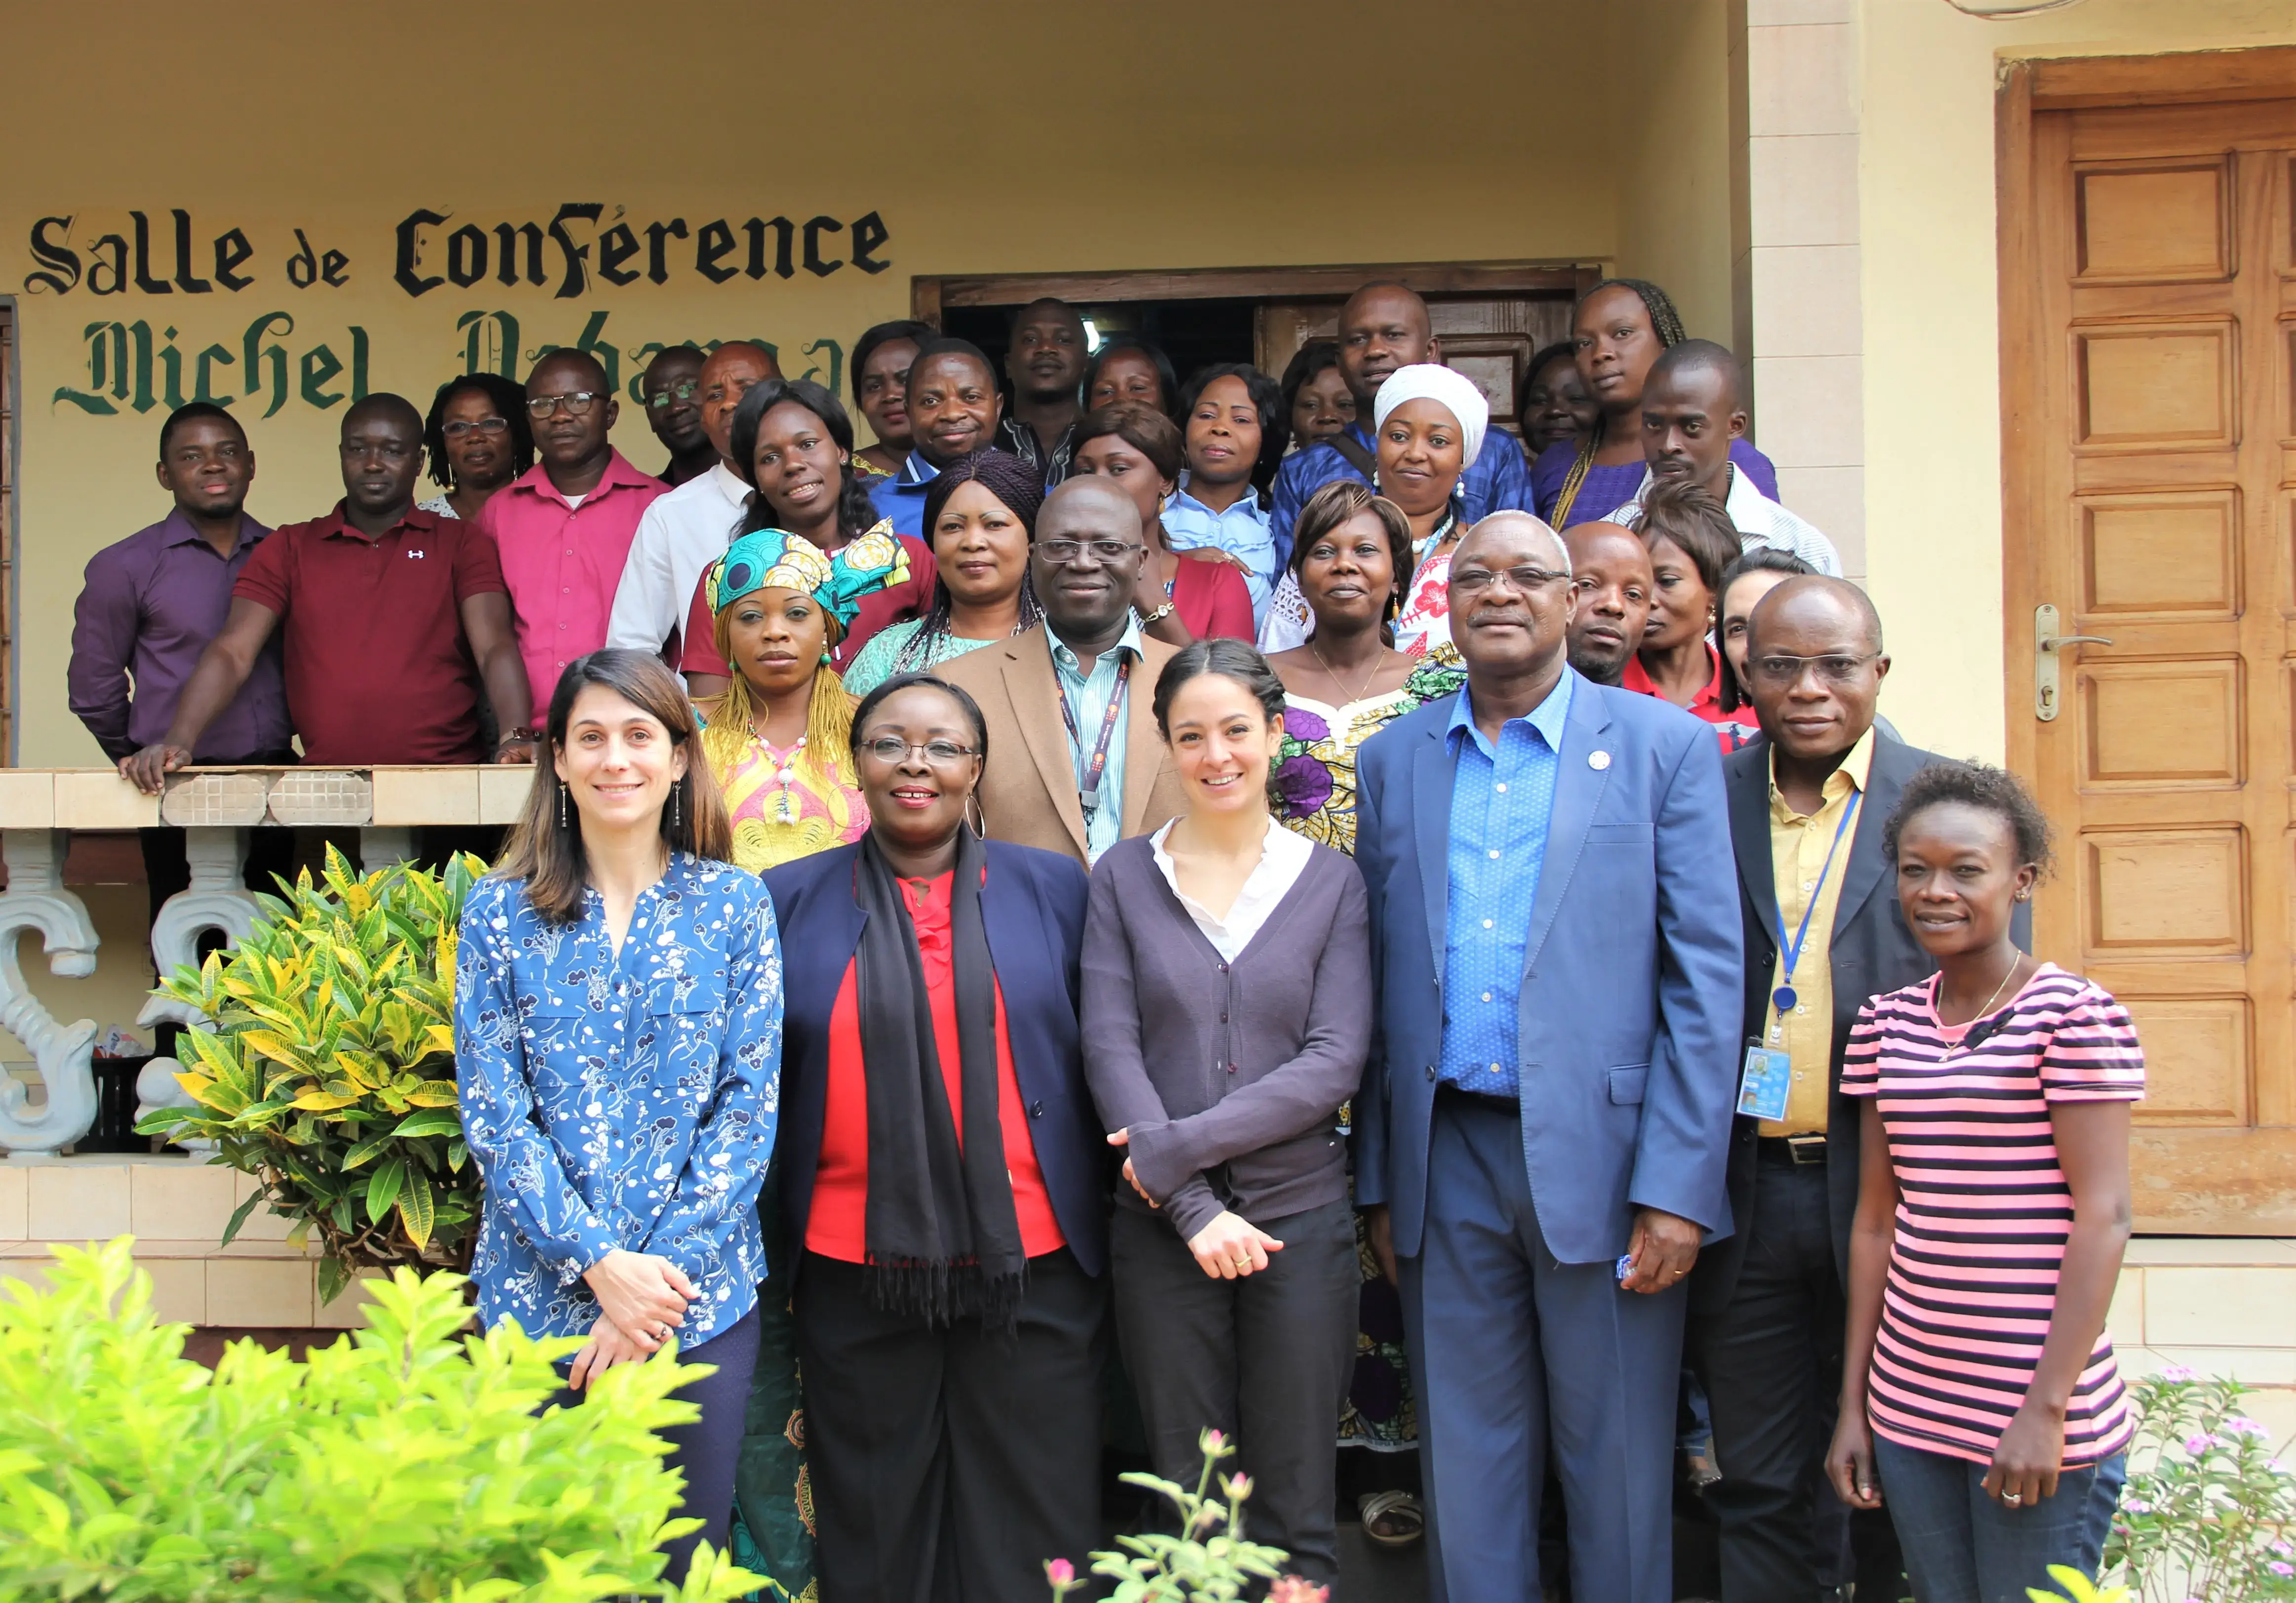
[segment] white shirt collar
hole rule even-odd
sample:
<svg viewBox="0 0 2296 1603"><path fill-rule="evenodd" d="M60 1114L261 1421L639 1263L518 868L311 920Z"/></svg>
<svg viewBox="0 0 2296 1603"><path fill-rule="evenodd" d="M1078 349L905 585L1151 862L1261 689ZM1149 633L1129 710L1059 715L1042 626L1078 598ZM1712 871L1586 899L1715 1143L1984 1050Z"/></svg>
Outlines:
<svg viewBox="0 0 2296 1603"><path fill-rule="evenodd" d="M1281 826L1270 818L1260 859L1244 883L1225 919L1216 918L1179 888L1176 864L1166 846L1175 819L1168 822L1151 835L1152 858L1178 901L1224 960L1232 963L1236 960L1297 882L1312 855L1312 843L1306 837Z"/></svg>

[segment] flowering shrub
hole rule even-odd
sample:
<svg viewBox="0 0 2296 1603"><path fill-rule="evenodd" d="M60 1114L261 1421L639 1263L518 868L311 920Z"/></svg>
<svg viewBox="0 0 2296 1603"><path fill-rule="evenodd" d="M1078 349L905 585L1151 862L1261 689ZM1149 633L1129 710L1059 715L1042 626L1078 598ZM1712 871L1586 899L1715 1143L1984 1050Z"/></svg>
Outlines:
<svg viewBox="0 0 2296 1603"><path fill-rule="evenodd" d="M1118 1581L1111 1603L1234 1603L1256 1579L1272 1581L1267 1603L1327 1603L1329 1590L1280 1573L1285 1552L1244 1539L1242 1506L1252 1487L1248 1476L1216 1476L1217 1464L1236 1451L1218 1430L1207 1430L1201 1440L1206 1460L1194 1490L1141 1472L1125 1474L1122 1480L1156 1492L1172 1504L1180 1517L1180 1534L1119 1535L1118 1543L1130 1552L1095 1552L1092 1573ZM1083 1586L1070 1561L1061 1558L1045 1566L1054 1599L1062 1599Z"/></svg>
<svg viewBox="0 0 2296 1603"><path fill-rule="evenodd" d="M2104 1554L2108 1573L2117 1568L2142 1603L2267 1603L2296 1599L2296 1472L2270 1455L2270 1430L2238 1410L2246 1388L2231 1380L2202 1380L2188 1369L2170 1367L2130 1388L2140 1422L2129 1452L2128 1479Z"/></svg>

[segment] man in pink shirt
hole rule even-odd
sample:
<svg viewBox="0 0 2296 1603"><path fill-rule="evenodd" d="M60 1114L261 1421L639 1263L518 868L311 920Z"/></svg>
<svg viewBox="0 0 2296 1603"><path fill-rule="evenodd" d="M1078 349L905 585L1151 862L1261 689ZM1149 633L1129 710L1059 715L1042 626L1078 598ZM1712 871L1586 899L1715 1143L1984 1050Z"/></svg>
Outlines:
<svg viewBox="0 0 2296 1603"><path fill-rule="evenodd" d="M619 407L602 365L582 350L561 349L545 357L529 374L525 394L538 458L536 465L488 501L477 522L496 540L515 612L520 651L531 685L536 718L545 717L561 671L575 659L605 645L611 605L641 516L668 487L633 466L608 440Z"/></svg>

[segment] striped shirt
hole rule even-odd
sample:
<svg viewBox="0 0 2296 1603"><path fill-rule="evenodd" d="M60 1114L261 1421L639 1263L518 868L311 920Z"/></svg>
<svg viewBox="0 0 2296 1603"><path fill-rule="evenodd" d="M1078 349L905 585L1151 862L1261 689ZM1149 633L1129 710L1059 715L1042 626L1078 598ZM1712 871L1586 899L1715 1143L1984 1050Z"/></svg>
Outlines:
<svg viewBox="0 0 2296 1603"><path fill-rule="evenodd" d="M2030 1387L2045 1344L2074 1209L2049 1121L2053 1102L2139 1099L2144 1089L2144 1059L2129 1015L2110 994L2087 980L2045 963L2011 1002L1993 1014L1978 1046L1961 1048L1972 1025L1945 1027L1935 1014L1936 976L1867 1001L1847 1046L1840 1084L1844 1094L1877 1097L1900 1197L1869 1392L1870 1421L1878 1434L1906 1447L1987 1463ZM2102 1332L2067 1407L2062 1467L2091 1465L2123 1449L2135 1426L2110 1342Z"/></svg>

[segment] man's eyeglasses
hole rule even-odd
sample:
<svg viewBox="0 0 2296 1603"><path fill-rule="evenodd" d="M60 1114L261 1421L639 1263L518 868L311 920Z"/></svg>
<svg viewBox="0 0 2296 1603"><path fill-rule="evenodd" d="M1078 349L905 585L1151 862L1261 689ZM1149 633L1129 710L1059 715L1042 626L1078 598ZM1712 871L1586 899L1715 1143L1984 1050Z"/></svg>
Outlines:
<svg viewBox="0 0 2296 1603"><path fill-rule="evenodd" d="M1116 563L1144 550L1140 545L1117 540L1100 539L1086 541L1065 539L1046 539L1036 542L1035 551L1054 565L1065 565L1075 562L1087 551L1095 561L1104 565Z"/></svg>
<svg viewBox="0 0 2296 1603"><path fill-rule="evenodd" d="M527 399L526 407L531 416L537 420L547 419L562 405L570 415L580 417L588 414L595 403L604 398L599 392L582 391L554 396L533 397Z"/></svg>
<svg viewBox="0 0 2296 1603"><path fill-rule="evenodd" d="M1805 657L1768 654L1749 661L1750 678L1770 686L1782 687L1799 683L1806 670L1814 670L1821 681L1838 686L1854 682L1865 665L1876 660L1880 653L1857 655L1829 654Z"/></svg>
<svg viewBox="0 0 2296 1603"><path fill-rule="evenodd" d="M668 407L674 400L690 400L696 395L700 388L698 381L684 381L649 396L647 404L653 409L663 409Z"/></svg>
<svg viewBox="0 0 2296 1603"><path fill-rule="evenodd" d="M859 749L880 762L890 766L902 762L912 751L922 752L928 765L936 768L949 768L975 754L975 749L944 739L937 739L922 743L913 743L896 736L886 735L860 743Z"/></svg>
<svg viewBox="0 0 2296 1603"><path fill-rule="evenodd" d="M1454 570L1448 581L1454 588L1469 595L1479 594L1504 576L1513 588L1527 594L1564 580L1566 575L1530 566L1520 566L1503 570L1472 569Z"/></svg>
<svg viewBox="0 0 2296 1603"><path fill-rule="evenodd" d="M499 416L491 416L478 420L455 420L442 424L442 436L448 440L461 440L473 433L493 435L504 432L509 426L506 420Z"/></svg>

